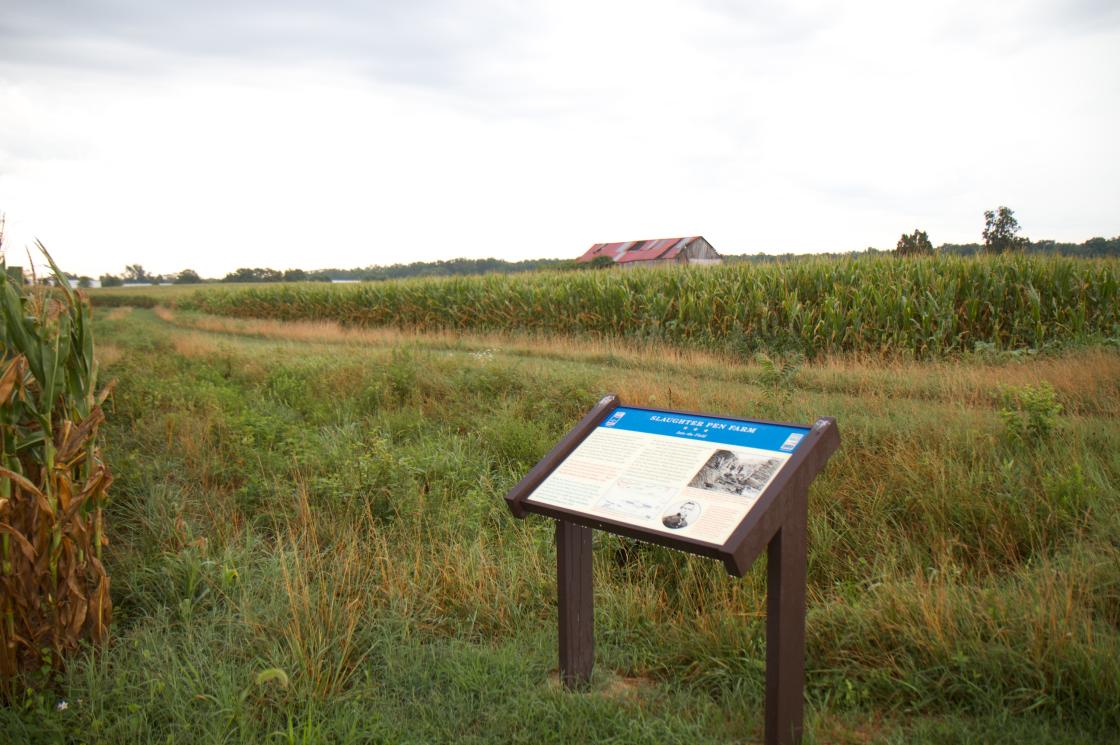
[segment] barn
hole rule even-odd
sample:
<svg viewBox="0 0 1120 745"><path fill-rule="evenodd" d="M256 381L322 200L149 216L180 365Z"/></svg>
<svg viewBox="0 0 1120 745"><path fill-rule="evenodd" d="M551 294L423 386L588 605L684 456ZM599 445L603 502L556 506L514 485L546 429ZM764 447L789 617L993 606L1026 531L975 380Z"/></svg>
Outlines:
<svg viewBox="0 0 1120 745"><path fill-rule="evenodd" d="M607 257L623 268L690 264L707 265L722 263L722 259L707 240L700 236L669 238L624 242L595 244L577 259L577 263L589 263L600 257Z"/></svg>

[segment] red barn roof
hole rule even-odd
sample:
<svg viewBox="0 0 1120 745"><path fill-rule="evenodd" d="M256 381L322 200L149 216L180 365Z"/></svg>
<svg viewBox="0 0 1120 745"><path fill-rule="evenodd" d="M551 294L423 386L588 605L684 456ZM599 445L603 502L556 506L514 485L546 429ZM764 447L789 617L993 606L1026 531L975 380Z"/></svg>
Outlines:
<svg viewBox="0 0 1120 745"><path fill-rule="evenodd" d="M636 261L666 260L675 258L683 248L701 236L670 238L624 242L595 244L576 260L579 262L589 262L600 256L607 256L619 263L626 263Z"/></svg>

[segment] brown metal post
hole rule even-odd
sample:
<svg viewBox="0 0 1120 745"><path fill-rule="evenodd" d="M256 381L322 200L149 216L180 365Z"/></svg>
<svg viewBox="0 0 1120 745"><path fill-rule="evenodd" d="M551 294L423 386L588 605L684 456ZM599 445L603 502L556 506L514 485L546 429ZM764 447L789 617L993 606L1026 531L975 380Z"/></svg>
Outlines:
<svg viewBox="0 0 1120 745"><path fill-rule="evenodd" d="M589 683L594 661L593 593L592 580L592 529L562 520L556 520L557 575L559 630L559 667L561 680L568 689L581 688Z"/></svg>
<svg viewBox="0 0 1120 745"><path fill-rule="evenodd" d="M807 567L806 557L807 511L807 488L792 492L783 524L768 545L765 729L765 745L795 745L801 742L803 729L805 623Z"/></svg>

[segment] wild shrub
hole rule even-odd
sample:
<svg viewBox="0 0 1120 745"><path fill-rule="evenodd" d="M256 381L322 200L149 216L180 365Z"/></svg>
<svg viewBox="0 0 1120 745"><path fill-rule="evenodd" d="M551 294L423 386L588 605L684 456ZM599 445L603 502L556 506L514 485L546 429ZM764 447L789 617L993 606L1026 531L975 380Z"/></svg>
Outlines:
<svg viewBox="0 0 1120 745"><path fill-rule="evenodd" d="M1054 389L1047 382L1036 387L1028 385L1005 388L1002 392L1002 403L999 414L1004 423L1005 435L1008 441L1021 444L1031 444L1039 442L1051 435L1057 426L1062 407L1058 401Z"/></svg>
<svg viewBox="0 0 1120 745"><path fill-rule="evenodd" d="M772 356L761 352L755 355L755 361L761 368L759 380L764 386L776 391L782 390L788 391L793 388L796 376L804 364L805 360L804 356L798 353L783 356L779 355Z"/></svg>

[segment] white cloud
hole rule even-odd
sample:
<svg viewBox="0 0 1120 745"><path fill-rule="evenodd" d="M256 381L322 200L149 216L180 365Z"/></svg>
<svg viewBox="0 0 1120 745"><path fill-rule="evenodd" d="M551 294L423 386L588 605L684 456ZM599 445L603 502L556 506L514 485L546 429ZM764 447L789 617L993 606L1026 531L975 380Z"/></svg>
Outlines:
<svg viewBox="0 0 1120 745"><path fill-rule="evenodd" d="M204 32L224 12L211 3L189 16L186 5L118 4L96 24L23 14L0 33L0 197L12 249L40 236L68 270L95 275L138 262L159 273L190 267L215 276L239 266L349 266L463 256L576 256L591 242L702 233L724 252L843 250L893 244L901 232L923 227L936 242L977 240L984 209L1008 203L1030 236L1074 240L1118 233L1120 94L1118 17L1105 6L1022 3L996 14L968 4L790 4L675 3L423 4L406 13L368 12L363 4L337 3L309 13L294 5L240 4L213 39Z"/></svg>

